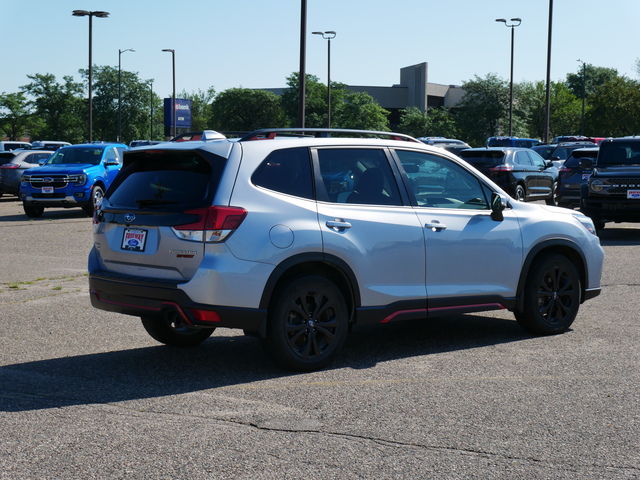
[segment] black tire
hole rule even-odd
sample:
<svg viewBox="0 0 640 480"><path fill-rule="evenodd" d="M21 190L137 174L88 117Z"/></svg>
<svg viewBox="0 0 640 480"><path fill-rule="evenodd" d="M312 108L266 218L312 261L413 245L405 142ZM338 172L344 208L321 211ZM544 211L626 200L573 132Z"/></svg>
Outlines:
<svg viewBox="0 0 640 480"><path fill-rule="evenodd" d="M559 205L558 198L558 183L554 182L552 186L552 194L551 198L546 199L546 204L549 205L553 206L557 206Z"/></svg>
<svg viewBox="0 0 640 480"><path fill-rule="evenodd" d="M524 307L522 311L516 311L515 315L518 322L524 329L534 334L549 335L562 333L568 329L575 319L579 308L581 293L580 278L577 270L573 263L565 256L557 254L550 254L536 260L528 275L524 288Z"/></svg>
<svg viewBox="0 0 640 480"><path fill-rule="evenodd" d="M23 204L23 209L25 214L30 218L37 218L41 217L44 211L44 207L27 205Z"/></svg>
<svg viewBox="0 0 640 480"><path fill-rule="evenodd" d="M519 183L516 187L514 195L515 200L524 202L526 198L526 192L524 186L520 184Z"/></svg>
<svg viewBox="0 0 640 480"><path fill-rule="evenodd" d="M92 188L90 196L90 202L82 207L84 211L88 216L92 217L94 213L95 206L101 202L104 195L104 191L101 186L95 184Z"/></svg>
<svg viewBox="0 0 640 480"><path fill-rule="evenodd" d="M280 289L268 313L268 326L265 344L269 352L278 363L286 368L301 371L311 371L321 369L333 361L343 346L348 332L349 314L344 297L336 285L324 277L311 275L294 279Z"/></svg>
<svg viewBox="0 0 640 480"><path fill-rule="evenodd" d="M141 317L143 326L150 336L159 342L168 345L180 347L188 347L198 345L210 337L216 328L198 328L192 327L184 323L175 312L169 314L163 318L155 318Z"/></svg>

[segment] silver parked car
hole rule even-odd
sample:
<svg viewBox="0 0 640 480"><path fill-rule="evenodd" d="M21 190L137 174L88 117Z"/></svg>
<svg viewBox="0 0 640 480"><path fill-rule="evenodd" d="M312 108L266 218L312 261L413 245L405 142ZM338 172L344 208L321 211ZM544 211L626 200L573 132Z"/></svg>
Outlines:
<svg viewBox="0 0 640 480"><path fill-rule="evenodd" d="M603 252L591 220L578 212L551 206L518 202L480 172L451 153L400 134L322 129L267 129L231 141L212 134L212 140L167 143L125 151L123 167L94 214L94 245L89 256L90 297L94 307L140 317L147 332L160 343L188 346L205 341L217 327L238 328L260 337L276 361L289 368L305 371L326 367L338 355L352 326L501 309L509 309L524 328L540 335L563 333L573 323L581 303L599 294Z"/></svg>
<svg viewBox="0 0 640 480"><path fill-rule="evenodd" d="M10 152L0 152L0 196L4 193L14 195L18 195L20 186L21 178L25 170L39 166L40 162L49 158L55 152L50 150L18 150Z"/></svg>

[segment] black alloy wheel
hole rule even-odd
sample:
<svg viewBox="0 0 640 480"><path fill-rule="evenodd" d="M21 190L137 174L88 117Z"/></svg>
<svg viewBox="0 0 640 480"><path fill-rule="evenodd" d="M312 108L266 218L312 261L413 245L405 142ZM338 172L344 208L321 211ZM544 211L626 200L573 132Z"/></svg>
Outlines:
<svg viewBox="0 0 640 480"><path fill-rule="evenodd" d="M580 279L576 267L567 257L559 254L548 254L535 261L527 279L524 289L524 310L515 312L516 318L519 324L528 331L536 334L547 335L562 333L568 329L575 319L579 308L581 293Z"/></svg>
<svg viewBox="0 0 640 480"><path fill-rule="evenodd" d="M348 329L348 311L344 297L335 284L323 277L312 275L293 279L283 287L269 311L267 337L265 341L266 346L277 362L286 368L302 371L310 371L322 368L332 362L345 342Z"/></svg>

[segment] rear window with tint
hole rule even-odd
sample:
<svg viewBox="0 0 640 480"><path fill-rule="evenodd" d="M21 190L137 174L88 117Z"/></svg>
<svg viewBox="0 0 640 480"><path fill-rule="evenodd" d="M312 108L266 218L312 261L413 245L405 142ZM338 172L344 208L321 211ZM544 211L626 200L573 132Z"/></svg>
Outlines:
<svg viewBox="0 0 640 480"><path fill-rule="evenodd" d="M468 150L460 152L459 156L469 163L475 165L479 165L494 166L502 164L505 154L503 151L494 151L490 150L484 151L479 151Z"/></svg>
<svg viewBox="0 0 640 480"><path fill-rule="evenodd" d="M195 208L211 204L226 162L225 158L204 152L200 153L193 151L170 151L155 150L149 151L126 153L123 167L106 195L113 207L147 209L180 210L186 208Z"/></svg>

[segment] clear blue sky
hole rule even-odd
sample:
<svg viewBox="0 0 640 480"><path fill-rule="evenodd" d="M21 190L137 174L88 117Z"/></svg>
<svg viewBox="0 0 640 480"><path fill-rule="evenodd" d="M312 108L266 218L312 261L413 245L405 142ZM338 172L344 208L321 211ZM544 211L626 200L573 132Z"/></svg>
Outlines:
<svg viewBox="0 0 640 480"><path fill-rule="evenodd" d="M65 74L80 80L77 70L88 67L88 17L72 17L74 9L109 11L109 18L93 18L93 64L118 66L118 49L136 49L122 54L122 69L138 73L142 80L154 79L154 91L161 96L172 95L171 54L160 51L167 48L176 50L176 90L192 92L213 86L217 92L234 87L261 88L286 86L286 77L300 68L300 0L184 0L1 0L3 48L0 93L12 93L30 81L27 74L52 73L60 83ZM390 86L399 82L399 68L428 61L430 83L457 84L492 72L508 81L510 62L510 30L494 19L522 17L522 24L515 29L514 82L546 80L549 0L307 0L307 71L326 83L327 41L310 32L318 30L336 30L337 36L331 43L331 79L352 85ZM597 66L614 68L631 78L638 78L634 63L640 56L640 0L554 0L551 80L564 80L567 73L580 71L579 59Z"/></svg>

